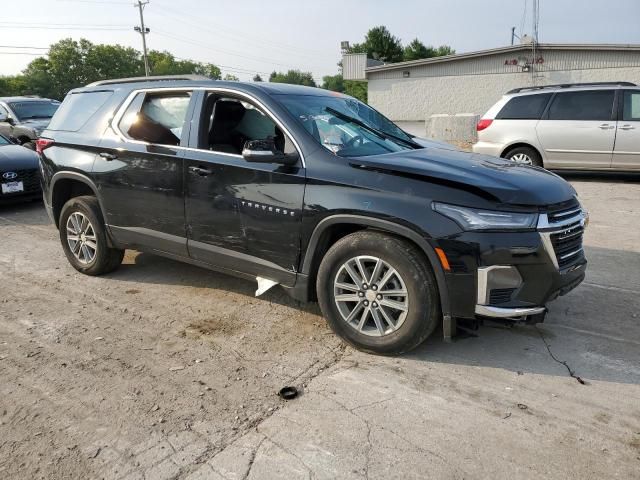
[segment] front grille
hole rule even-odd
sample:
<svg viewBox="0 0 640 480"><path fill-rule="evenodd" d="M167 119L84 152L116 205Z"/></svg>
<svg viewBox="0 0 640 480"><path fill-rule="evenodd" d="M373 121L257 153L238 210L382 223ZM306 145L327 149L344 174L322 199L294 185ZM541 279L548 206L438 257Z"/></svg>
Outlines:
<svg viewBox="0 0 640 480"><path fill-rule="evenodd" d="M516 288L505 288L501 289L491 289L489 297L489 305L496 305L506 303L510 301L514 292L515 292Z"/></svg>
<svg viewBox="0 0 640 480"><path fill-rule="evenodd" d="M24 192L20 192L20 194L29 193L35 193L39 192L41 188L38 169L24 169L20 170L11 170L17 174L16 178L9 180L12 182L23 182ZM0 178L4 183L8 181L2 178L2 173L5 173L0 171Z"/></svg>
<svg viewBox="0 0 640 480"><path fill-rule="evenodd" d="M547 212L548 220L550 225L561 222L570 218L580 213L581 209L580 204L576 201L569 202L571 203L559 205L554 208L553 207Z"/></svg>
<svg viewBox="0 0 640 480"><path fill-rule="evenodd" d="M583 239L584 229L579 222L577 222L560 231L552 233L550 237L557 259L558 267L561 269L567 268L580 260L584 257L583 248Z"/></svg>

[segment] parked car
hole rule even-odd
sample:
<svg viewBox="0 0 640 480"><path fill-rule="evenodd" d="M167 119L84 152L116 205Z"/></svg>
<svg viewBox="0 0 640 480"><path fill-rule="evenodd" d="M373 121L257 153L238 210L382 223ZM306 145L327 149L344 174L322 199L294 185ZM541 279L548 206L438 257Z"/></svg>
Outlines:
<svg viewBox="0 0 640 480"><path fill-rule="evenodd" d="M0 134L10 138L15 138L22 145L35 151L35 141L40 134L46 127L60 104L57 100L35 97L0 97Z"/></svg>
<svg viewBox="0 0 640 480"><path fill-rule="evenodd" d="M554 85L514 89L503 96L478 122L478 141L473 147L474 152L508 158L521 163L543 166L547 169L640 171L640 87L628 82Z"/></svg>
<svg viewBox="0 0 640 480"><path fill-rule="evenodd" d="M100 275L117 269L128 247L258 281L258 295L277 283L301 302L317 299L331 328L350 344L369 352L394 355L419 345L442 321L448 334L454 318L484 318L542 321L548 301L568 292L584 279L586 262L581 242L587 216L569 183L546 170L502 159L435 147L423 147L377 111L351 97L319 89L273 83L249 83L159 78L99 82L70 92L37 143L40 154L47 211L58 228L63 251L73 267L87 275Z"/></svg>
<svg viewBox="0 0 640 480"><path fill-rule="evenodd" d="M4 136L0 135L0 203L4 203L8 201L40 199L42 195L38 170L39 168L39 162L37 154L33 151L14 143Z"/></svg>

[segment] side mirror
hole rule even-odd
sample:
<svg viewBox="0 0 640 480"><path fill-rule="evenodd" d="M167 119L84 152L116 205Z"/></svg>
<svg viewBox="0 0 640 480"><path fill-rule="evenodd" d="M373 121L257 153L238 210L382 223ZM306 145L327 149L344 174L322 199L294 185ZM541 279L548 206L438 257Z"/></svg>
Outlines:
<svg viewBox="0 0 640 480"><path fill-rule="evenodd" d="M0 123L7 123L9 122L9 118L7 114L5 113L0 113Z"/></svg>
<svg viewBox="0 0 640 480"><path fill-rule="evenodd" d="M242 153L243 158L248 162L259 163L274 163L286 165L294 165L298 160L296 155L288 155L277 150L273 139L269 138L262 140L253 140L245 142L245 143Z"/></svg>

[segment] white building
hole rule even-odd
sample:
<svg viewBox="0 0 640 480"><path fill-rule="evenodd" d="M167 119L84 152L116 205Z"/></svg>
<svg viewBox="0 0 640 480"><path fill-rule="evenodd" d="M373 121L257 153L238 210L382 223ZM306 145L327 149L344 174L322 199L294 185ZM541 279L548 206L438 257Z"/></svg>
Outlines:
<svg viewBox="0 0 640 480"><path fill-rule="evenodd" d="M343 75L346 80L367 80L369 104L393 120L402 124L416 134L424 134L424 121L432 115L445 114L453 115L465 113L481 115L507 91L513 88L536 85L590 82L625 81L640 83L640 45L533 44L529 43L500 48L413 61L372 66L366 64L365 54L347 54L343 56Z"/></svg>

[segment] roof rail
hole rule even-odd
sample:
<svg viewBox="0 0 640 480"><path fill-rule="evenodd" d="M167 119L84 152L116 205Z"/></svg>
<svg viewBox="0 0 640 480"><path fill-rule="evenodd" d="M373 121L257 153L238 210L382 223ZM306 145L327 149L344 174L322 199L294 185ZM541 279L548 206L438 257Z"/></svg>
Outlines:
<svg viewBox="0 0 640 480"><path fill-rule="evenodd" d="M150 82L157 81L177 81L181 80L198 81L211 80L210 78L202 75L168 75L164 76L157 76L135 77L112 79L98 81L88 84L87 87L128 83Z"/></svg>
<svg viewBox="0 0 640 480"><path fill-rule="evenodd" d="M530 90L539 90L549 88L567 88L585 86L637 86L635 83L623 81L618 82L600 82L578 83L556 84L537 86L526 87L516 88L509 91L508 90L507 94L521 93L519 92Z"/></svg>

